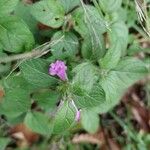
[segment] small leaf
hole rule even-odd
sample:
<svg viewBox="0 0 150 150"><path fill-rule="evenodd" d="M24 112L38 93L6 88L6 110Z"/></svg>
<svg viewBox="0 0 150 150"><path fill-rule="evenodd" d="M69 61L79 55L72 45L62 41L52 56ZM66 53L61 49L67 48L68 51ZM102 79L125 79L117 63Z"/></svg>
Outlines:
<svg viewBox="0 0 150 150"><path fill-rule="evenodd" d="M5 95L0 106L1 107L0 109L0 113L5 115L9 117L17 117L23 113L27 112L30 108L31 103L30 100L28 92L27 93L24 89L16 88L11 90L6 90L5 93Z"/></svg>
<svg viewBox="0 0 150 150"><path fill-rule="evenodd" d="M45 0L38 2L34 4L33 5L31 8L31 13L37 20L46 25L52 27L56 28L60 27L63 23L64 21L64 17L65 13L63 8L59 2L55 0Z"/></svg>
<svg viewBox="0 0 150 150"><path fill-rule="evenodd" d="M38 58L40 59L32 59L24 61L20 66L21 72L22 72L24 77L28 82L37 86L38 87L47 87L52 85L56 83L57 79L56 79L53 77L49 75L48 74L49 63L46 60L42 59Z"/></svg>
<svg viewBox="0 0 150 150"><path fill-rule="evenodd" d="M123 55L124 55L127 48L128 42L128 28L127 26L124 22L120 21L118 22L117 22L113 24L112 25L110 28L109 35L111 46L111 47L115 47L116 45L120 44L121 48L122 49L120 49Z"/></svg>
<svg viewBox="0 0 150 150"><path fill-rule="evenodd" d="M100 58L99 64L100 62L100 67L103 69L111 69L115 67L116 67L116 66L118 63L121 57L122 52L121 50L121 46L119 42L115 42L115 44L113 44L113 45L107 52L105 56L101 59Z"/></svg>
<svg viewBox="0 0 150 150"><path fill-rule="evenodd" d="M52 130L52 125L50 121L50 118L47 116L39 112L30 112L26 115L25 120L25 122L26 126L32 130L32 131L43 135L47 135L49 136L51 134Z"/></svg>
<svg viewBox="0 0 150 150"><path fill-rule="evenodd" d="M58 42L58 43L51 47L51 50L54 57L58 59L58 58L73 57L77 52L79 44L78 39L75 34L74 34L71 32L64 32L64 33L60 31L59 31L55 33L52 38L52 41L56 41L60 39L61 38L63 39Z"/></svg>
<svg viewBox="0 0 150 150"><path fill-rule="evenodd" d="M118 10L121 6L122 0L106 0L108 1L104 0L99 0L99 3L104 12L109 12L110 13Z"/></svg>
<svg viewBox="0 0 150 150"><path fill-rule="evenodd" d="M19 1L20 0L0 0L0 16L2 16L10 14L15 8Z"/></svg>
<svg viewBox="0 0 150 150"><path fill-rule="evenodd" d="M99 124L99 118L98 114L97 114L94 112L87 110L82 110L81 115L81 123L84 129L90 133L94 133L98 130Z"/></svg>
<svg viewBox="0 0 150 150"><path fill-rule="evenodd" d="M27 50L31 50L34 44L34 39L32 34L25 23L21 20L14 16L9 16L5 17L0 17L0 43L3 47L4 50L9 52L16 53L21 52Z"/></svg>
<svg viewBox="0 0 150 150"><path fill-rule="evenodd" d="M80 0L59 0L62 6L63 6L66 13L68 12L80 4Z"/></svg>
<svg viewBox="0 0 150 150"><path fill-rule="evenodd" d="M71 103L67 101L65 101L60 107L57 112L54 119L54 126L53 133L58 134L59 134L66 131L67 130L74 124L75 118L75 110Z"/></svg>
<svg viewBox="0 0 150 150"><path fill-rule="evenodd" d="M101 58L99 62L102 69L113 69L117 65L120 60L121 56L124 54L127 47L128 41L128 30L126 25L122 22L118 22L114 23L110 28L110 31L108 32L109 34L108 33L110 40L110 47L103 58L102 59Z"/></svg>

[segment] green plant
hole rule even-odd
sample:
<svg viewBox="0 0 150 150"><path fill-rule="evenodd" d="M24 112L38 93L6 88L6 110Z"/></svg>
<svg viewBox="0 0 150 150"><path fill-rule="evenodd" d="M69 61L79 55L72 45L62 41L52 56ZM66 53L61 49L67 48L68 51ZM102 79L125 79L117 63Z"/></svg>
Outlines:
<svg viewBox="0 0 150 150"><path fill-rule="evenodd" d="M99 114L106 113L117 105L125 92L132 84L145 77L149 72L149 61L141 60L133 55L138 51L130 50L134 40L130 40L129 28L135 26L136 17L127 19L127 13L133 9L128 9L127 2L120 0L100 0L98 1L94 0L87 4L80 0L42 0L30 5L18 0L0 0L0 68L1 84L2 90L5 94L0 103L0 114L5 116L8 124L12 125L24 122L30 128L35 132L48 137L54 134L65 135L79 123L76 120L76 115L81 113L81 123L84 129L91 133L95 133L99 126ZM50 65L55 63L58 59L66 65L64 70L65 78L61 78L61 74L48 72ZM39 22L43 27L43 29L38 29ZM24 14L24 9L27 12ZM6 144L1 140L4 145ZM121 7L123 5L127 7ZM78 116L78 121L80 116Z"/></svg>

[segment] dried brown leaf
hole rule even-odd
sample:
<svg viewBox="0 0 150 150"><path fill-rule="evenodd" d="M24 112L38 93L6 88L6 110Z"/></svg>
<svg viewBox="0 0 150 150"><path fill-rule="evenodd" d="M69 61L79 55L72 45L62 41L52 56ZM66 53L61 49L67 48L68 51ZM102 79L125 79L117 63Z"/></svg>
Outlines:
<svg viewBox="0 0 150 150"><path fill-rule="evenodd" d="M20 146L27 146L32 144L38 140L39 139L39 135L38 134L33 132L28 128L24 125L26 124L20 123L22 124L19 124L15 126L12 128L11 127L10 133L12 137L18 140L19 147Z"/></svg>

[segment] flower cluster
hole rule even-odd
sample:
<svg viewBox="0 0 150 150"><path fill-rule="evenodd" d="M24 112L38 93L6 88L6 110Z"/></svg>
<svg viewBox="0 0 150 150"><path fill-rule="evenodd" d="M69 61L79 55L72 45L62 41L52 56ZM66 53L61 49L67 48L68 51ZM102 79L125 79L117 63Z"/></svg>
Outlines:
<svg viewBox="0 0 150 150"><path fill-rule="evenodd" d="M66 73L67 67L63 61L59 60L58 60L54 63L50 64L49 73L49 74L53 76L56 75L62 80L64 81L67 80L67 76Z"/></svg>

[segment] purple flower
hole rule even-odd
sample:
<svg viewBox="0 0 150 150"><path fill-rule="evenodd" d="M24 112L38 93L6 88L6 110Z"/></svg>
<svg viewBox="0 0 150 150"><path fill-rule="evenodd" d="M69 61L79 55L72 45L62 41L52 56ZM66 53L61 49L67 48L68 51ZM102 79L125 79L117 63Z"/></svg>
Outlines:
<svg viewBox="0 0 150 150"><path fill-rule="evenodd" d="M77 112L76 110L76 114L75 121L79 122L80 120L81 113L79 109Z"/></svg>
<svg viewBox="0 0 150 150"><path fill-rule="evenodd" d="M58 60L54 63L50 64L49 73L49 74L53 76L56 75L62 80L64 81L67 80L67 76L66 73L67 67L63 61L59 60Z"/></svg>

